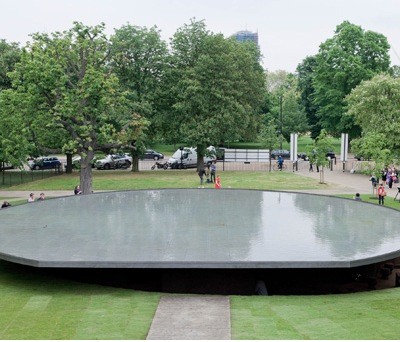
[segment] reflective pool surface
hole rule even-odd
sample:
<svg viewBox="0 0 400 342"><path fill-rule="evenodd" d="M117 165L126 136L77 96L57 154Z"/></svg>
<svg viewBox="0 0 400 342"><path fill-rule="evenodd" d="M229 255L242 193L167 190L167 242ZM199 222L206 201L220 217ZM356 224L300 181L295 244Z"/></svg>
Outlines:
<svg viewBox="0 0 400 342"><path fill-rule="evenodd" d="M187 189L183 190L158 190L115 192L59 198L0 210L0 258L33 266L50 267L181 268L280 268L351 267L387 260L400 255L400 212L370 204L325 196L293 193L244 190Z"/></svg>

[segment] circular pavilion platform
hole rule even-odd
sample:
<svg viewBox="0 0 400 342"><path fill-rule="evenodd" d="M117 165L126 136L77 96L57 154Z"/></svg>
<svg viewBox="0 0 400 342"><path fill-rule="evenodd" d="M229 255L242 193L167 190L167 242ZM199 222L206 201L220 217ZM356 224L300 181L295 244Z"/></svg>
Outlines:
<svg viewBox="0 0 400 342"><path fill-rule="evenodd" d="M75 196L53 199L0 210L0 259L33 267L61 269L109 269L164 270L170 270L169 276L179 270L187 270L186 276L191 279L195 271L214 270L214 274L222 274L227 270L247 274L246 270L322 270L331 274L338 270L366 267L400 257L400 212L375 205L334 197L294 193L247 190L179 189L173 190L150 190L101 193L85 196Z"/></svg>

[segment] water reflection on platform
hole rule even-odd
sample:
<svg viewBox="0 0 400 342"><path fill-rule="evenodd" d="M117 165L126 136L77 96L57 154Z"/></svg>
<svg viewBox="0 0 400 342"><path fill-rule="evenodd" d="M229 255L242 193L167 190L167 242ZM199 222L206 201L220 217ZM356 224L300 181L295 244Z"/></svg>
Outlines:
<svg viewBox="0 0 400 342"><path fill-rule="evenodd" d="M244 190L187 189L183 190L154 190L101 193L88 196L77 196L48 200L11 208L0 211L0 258L11 261L34 266L48 267L152 268L292 268L349 267L369 264L400 256L400 212L377 206L344 199L306 194Z"/></svg>

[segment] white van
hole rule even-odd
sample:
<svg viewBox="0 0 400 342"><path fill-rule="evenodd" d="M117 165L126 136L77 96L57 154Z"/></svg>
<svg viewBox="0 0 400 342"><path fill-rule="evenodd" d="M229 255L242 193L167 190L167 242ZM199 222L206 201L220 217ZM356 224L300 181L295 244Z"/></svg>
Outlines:
<svg viewBox="0 0 400 342"><path fill-rule="evenodd" d="M184 168L197 167L197 152L196 148L190 147L184 147L182 150L180 149L177 150L168 161L169 166L173 169ZM210 146L206 149L211 153L204 157L204 164L211 164L216 158L216 152L214 146Z"/></svg>

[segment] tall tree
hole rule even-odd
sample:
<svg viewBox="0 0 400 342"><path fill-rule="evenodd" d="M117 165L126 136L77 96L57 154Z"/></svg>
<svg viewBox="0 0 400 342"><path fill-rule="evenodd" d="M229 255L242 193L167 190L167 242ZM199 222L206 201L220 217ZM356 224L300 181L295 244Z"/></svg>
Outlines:
<svg viewBox="0 0 400 342"><path fill-rule="evenodd" d="M27 131L24 127L24 124L22 116L18 115L18 111L19 103L25 100L21 97L14 97L11 90L4 90L0 92L0 163L9 163L15 166L21 167L32 147L32 146L27 138Z"/></svg>
<svg viewBox="0 0 400 342"><path fill-rule="evenodd" d="M267 148L269 151L269 172L273 171L272 170L272 156L271 151L279 146L279 138L277 126L273 120L270 120L267 125L266 125L262 128L258 137L258 140L263 148Z"/></svg>
<svg viewBox="0 0 400 342"><path fill-rule="evenodd" d="M301 103L304 108L307 117L308 125L309 125L311 138L315 139L320 133L322 128L318 117L317 116L317 106L314 101L314 95L315 91L313 83L314 75L314 70L317 64L315 56L307 56L298 66L296 70L298 77L298 87L300 91Z"/></svg>
<svg viewBox="0 0 400 342"><path fill-rule="evenodd" d="M15 166L21 166L23 161L26 157L31 146L26 137L26 131L20 128L24 126L22 124L21 117L15 114L14 110L16 103L12 102L7 91L11 88L11 80L8 74L14 70L16 63L20 60L21 50L17 43L8 43L4 40L0 40L0 163L8 162Z"/></svg>
<svg viewBox="0 0 400 342"><path fill-rule="evenodd" d="M354 118L355 122L361 127L364 134L377 133L384 137L385 147L400 157L400 143L399 139L400 133L400 78L396 78L383 74L376 76L370 80L363 82L352 91L346 98L347 106L347 114Z"/></svg>
<svg viewBox="0 0 400 342"><path fill-rule="evenodd" d="M8 75L8 73L14 70L16 63L20 60L21 50L17 43L8 43L2 39L0 41L0 91L7 89L11 87L11 80Z"/></svg>
<svg viewBox="0 0 400 342"><path fill-rule="evenodd" d="M148 120L145 124L147 130L142 130L140 135L135 143L135 148L132 152L133 162L132 171L138 171L138 163L140 155L143 153L149 139L157 137L156 116L157 103L160 98L160 90L161 82L166 68L167 58L167 46L160 36L160 32L154 27L149 29L127 24L116 30L114 35L110 39L112 44L111 48L112 60L111 64L114 72L118 77L120 83L130 99L133 106L132 110Z"/></svg>
<svg viewBox="0 0 400 342"><path fill-rule="evenodd" d="M176 33L172 41L172 71L175 76L175 85L171 85L172 96L175 100L171 109L175 128L187 143L197 147L198 165L202 164L207 145L240 138L252 123L253 117L257 115L264 98L264 73L259 63L259 51L246 44L241 44L231 39L226 39L220 34L211 34L206 31L204 23L192 21L191 25L186 25Z"/></svg>
<svg viewBox="0 0 400 342"><path fill-rule="evenodd" d="M374 167L372 168L373 173L378 174L386 167L394 162L393 151L389 150L387 145L388 145L384 134L372 132L369 132L362 135L362 137L353 140L351 143L352 152L357 155L361 156L365 159L371 160L375 161L370 166Z"/></svg>
<svg viewBox="0 0 400 342"><path fill-rule="evenodd" d="M109 42L104 33L104 24L93 27L89 27L76 22L73 27L67 31L48 34L33 34L33 41L25 49L21 59L12 75L14 89L11 95L17 98L23 99L17 106L18 111L28 124L38 121L47 123L48 129L62 128L68 137L68 141L64 145L64 150L77 152L81 157L80 183L83 194L92 193L92 171L90 163L96 150L121 146L118 135L135 120L128 101L120 89L117 77L110 71L109 48ZM134 140L133 135L129 140Z"/></svg>
<svg viewBox="0 0 400 342"><path fill-rule="evenodd" d="M274 120L277 125L279 133L283 136L286 141L289 141L291 133L308 133L309 127L304 109L301 103L301 99L297 84L298 80L294 75L285 71L278 71L267 74L267 88L270 92L272 105L266 115L267 122L272 119Z"/></svg>
<svg viewBox="0 0 400 342"><path fill-rule="evenodd" d="M336 27L334 36L321 44L316 58L317 64L315 68L313 84L315 90L314 97L314 102L317 107L317 113L322 127L337 137L342 132L348 132L351 138L360 135L360 130L351 117L345 115L345 96L363 80L367 80L379 73L387 71L390 65L390 60L388 52L390 47L384 35L370 31L365 31L360 27L346 21Z"/></svg>

